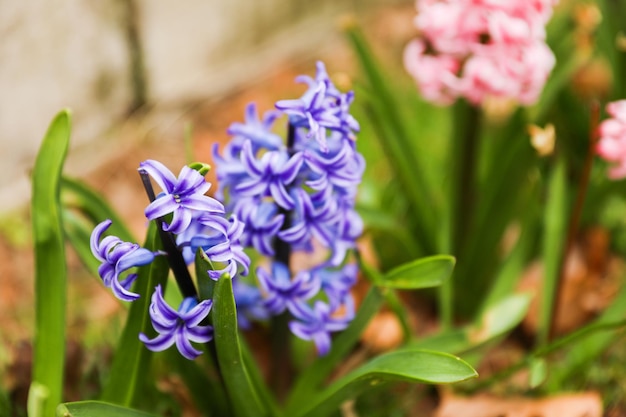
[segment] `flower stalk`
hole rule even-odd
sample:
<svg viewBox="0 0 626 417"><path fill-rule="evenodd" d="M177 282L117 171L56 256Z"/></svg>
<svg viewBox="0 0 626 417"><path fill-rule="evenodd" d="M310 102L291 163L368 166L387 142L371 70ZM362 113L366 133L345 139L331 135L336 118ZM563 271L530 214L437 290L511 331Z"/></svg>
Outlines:
<svg viewBox="0 0 626 417"><path fill-rule="evenodd" d="M198 294L188 269L181 251L177 247L173 234L164 230L164 226L165 222L163 218L159 216L156 220L159 236L163 244L163 248L167 255L168 262L183 297L185 298L192 297L198 300ZM139 171L142 182L150 203L154 202L156 198L149 174L143 170Z"/></svg>

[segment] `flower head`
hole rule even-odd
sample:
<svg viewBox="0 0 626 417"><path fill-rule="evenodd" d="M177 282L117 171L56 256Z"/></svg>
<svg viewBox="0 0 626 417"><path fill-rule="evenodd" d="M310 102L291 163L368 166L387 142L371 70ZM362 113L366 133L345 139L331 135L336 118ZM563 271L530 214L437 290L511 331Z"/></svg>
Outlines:
<svg viewBox="0 0 626 417"><path fill-rule="evenodd" d="M319 292L320 286L320 281L315 279L308 271L303 271L297 274L292 281L290 272L285 264L278 262L273 262L271 274L267 272L262 268L258 268L256 272L264 297L264 303L266 307L272 314L276 315L280 314L295 303L305 301L311 298Z"/></svg>
<svg viewBox="0 0 626 417"><path fill-rule="evenodd" d="M103 281L104 285L112 290L114 295L119 299L125 301L133 301L139 297L139 295L130 291L130 287L137 277L135 273L128 274L125 278L120 281L122 275L131 268L146 265L152 262L155 256L159 254L140 247L137 243L125 242L115 236L108 236L102 239L101 238L103 234L111 225L112 221L107 219L96 226L91 234L90 243L90 247L93 254L101 263L98 269L99 274Z"/></svg>
<svg viewBox="0 0 626 417"><path fill-rule="evenodd" d="M525 105L533 104L538 98L549 74L555 64L554 55L545 43L545 26L556 0L507 0L417 0L418 13L415 24L421 35L420 39L412 41L405 50L404 63L407 70L415 79L424 98L439 104L450 104L459 96L474 104L480 104L488 97L512 98Z"/></svg>
<svg viewBox="0 0 626 417"><path fill-rule="evenodd" d="M140 164L139 170L148 173L157 183L163 191L145 210L146 216L150 221L172 213L173 217L170 224L164 224L164 230L177 234L182 233L191 223L194 210L212 213L224 213L224 208L222 204L213 198L204 195L209 189L211 184L207 182L202 175L195 170L187 166L182 168L177 179L160 161L148 160Z"/></svg>
<svg viewBox="0 0 626 417"><path fill-rule="evenodd" d="M603 121L600 125L598 131L600 138L596 146L596 151L602 158L614 164L609 171L609 177L613 179L620 179L626 177L626 100L619 100L608 104L606 108L608 113L611 117Z"/></svg>
<svg viewBox="0 0 626 417"><path fill-rule="evenodd" d="M304 340L312 340L316 345L319 355L324 356L330 351L331 341L330 333L340 331L345 329L354 316L354 306L349 298L347 303L341 308L333 309L327 304L321 301L316 301L313 308L304 303L297 303L296 307L290 310L297 319L289 323L290 330L297 336Z"/></svg>
<svg viewBox="0 0 626 417"><path fill-rule="evenodd" d="M243 270L243 274L247 275L250 263L249 257L245 254L239 241L244 229L244 223L238 220L236 216L233 216L228 220L222 218L200 217L198 221L206 226L211 227L220 232L210 236L200 234L193 237L190 242L191 247L194 253L200 247L212 262L227 264L223 269L208 271L209 275L212 279L216 280L225 273L228 273L231 277L235 277L240 266Z"/></svg>
<svg viewBox="0 0 626 417"><path fill-rule="evenodd" d="M199 303L193 297L185 298L177 311L170 307L163 298L161 286L157 285L153 294L149 311L153 327L159 335L152 339L141 333L138 338L151 350L157 352L165 350L175 344L180 353L187 359L192 360L199 356L202 352L193 347L191 342L204 343L212 340L213 330L211 326L199 324L208 316L212 306L212 300L204 300Z"/></svg>
<svg viewBox="0 0 626 417"><path fill-rule="evenodd" d="M317 75L315 79L305 76L298 77L296 80L308 84L309 88L299 99L281 100L276 103L276 108L289 115L291 124L296 127L308 129L307 138L315 138L322 152L327 152L328 148L326 129L337 132L348 138L353 138L355 132L359 131L359 123L349 114L349 109L354 97L352 92L341 94L332 83L322 62L317 62Z"/></svg>

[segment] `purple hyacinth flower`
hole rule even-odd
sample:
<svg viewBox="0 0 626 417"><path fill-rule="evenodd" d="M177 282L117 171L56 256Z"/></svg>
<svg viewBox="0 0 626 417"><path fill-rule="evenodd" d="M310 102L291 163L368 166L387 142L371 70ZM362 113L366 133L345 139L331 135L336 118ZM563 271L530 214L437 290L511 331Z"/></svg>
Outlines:
<svg viewBox="0 0 626 417"><path fill-rule="evenodd" d="M212 306L212 300L204 300L199 303L192 297L185 298L177 311L170 307L163 298L161 286L157 285L152 296L149 312L153 327L159 335L152 339L141 333L138 338L145 344L147 348L155 352L163 351L175 344L180 353L187 359L192 360L199 356L202 352L193 347L191 342L204 343L212 341L213 331L211 326L199 324L208 316Z"/></svg>
<svg viewBox="0 0 626 417"><path fill-rule="evenodd" d="M290 272L286 265L280 262L274 262L272 265L272 274L259 267L256 271L258 280L265 298L263 303L272 314L276 315L280 314L296 302L308 300L317 294L320 288L320 281L313 278L309 271L300 271L292 281Z"/></svg>
<svg viewBox="0 0 626 417"><path fill-rule="evenodd" d="M228 273L231 277L235 277L240 266L243 270L242 275L247 275L249 271L250 259L245 253L242 246L239 241L245 226L236 216L231 216L230 221L220 217L203 216L199 218L198 221L208 227L221 232L210 236L204 235L197 235L191 239L191 247L195 254L197 248L201 248L212 262L219 262L227 265L222 269L208 271L210 279L216 280L225 273Z"/></svg>
<svg viewBox="0 0 626 417"><path fill-rule="evenodd" d="M303 158L301 153L297 153L290 157L286 151L269 151L263 154L261 159L257 160L252 150L252 146L250 141L246 141L243 146L241 157L249 177L239 182L234 189L243 196L250 196L273 197L277 204L286 209L291 209L294 205L294 201L286 190L286 186L292 183L296 177L303 162Z"/></svg>
<svg viewBox="0 0 626 417"><path fill-rule="evenodd" d="M365 162L363 158L359 153L355 151L349 140L342 140L339 147L336 151L332 149L326 154L310 150L306 151L304 155L306 165L308 166L314 178L305 183L314 190L323 190L327 188L332 187L345 194L353 194L352 190L360 183L365 166Z"/></svg>
<svg viewBox="0 0 626 417"><path fill-rule="evenodd" d="M295 217L293 226L278 233L279 238L295 246L293 247L309 249L311 237L313 236L326 247L330 247L334 238L332 231L332 225L339 221L337 214L336 205L328 192L323 192L310 195L305 191L301 189L294 190L296 204Z"/></svg>
<svg viewBox="0 0 626 417"><path fill-rule="evenodd" d="M319 83L314 87L310 87L300 99L285 100L281 100L275 103L276 108L284 112L290 116L290 123L297 127L303 127L309 129L308 137L314 137L323 153L329 149L326 142L326 128L335 129L340 129L342 125L341 119L337 116L336 108L330 105L326 99L326 92L327 88L324 83Z"/></svg>
<svg viewBox="0 0 626 417"><path fill-rule="evenodd" d="M240 149L246 139L251 140L254 151L261 149L275 150L284 147L283 141L281 137L271 131L271 130L276 119L281 116L281 112L273 110L265 113L262 120L260 120L255 103L251 103L246 107L245 116L245 123L236 122L231 124L227 131L228 134L235 136L230 142L230 146L238 144Z"/></svg>
<svg viewBox="0 0 626 417"><path fill-rule="evenodd" d="M328 148L326 129L340 133L344 137L354 139L354 132L359 131L359 124L349 112L354 96L353 91L343 95L338 91L331 81L322 62L317 62L317 72L315 80L307 76L300 76L296 78L296 82L303 82L308 85L308 89L301 98L293 100L282 100L276 103L276 107L290 116L290 123L296 127L309 129L307 137L314 137L319 145L321 152L326 153Z"/></svg>
<svg viewBox="0 0 626 417"><path fill-rule="evenodd" d="M276 205L268 202L259 202L253 198L239 200L234 209L234 213L244 222L246 226L240 241L244 247L254 247L261 254L267 256L274 256L273 241L284 223L284 215L276 213L279 211Z"/></svg>
<svg viewBox="0 0 626 417"><path fill-rule="evenodd" d="M342 269L338 270L329 269L332 265L323 266L317 269L313 272L320 281L322 290L326 293L331 309L335 309L346 302L346 297L351 297L350 290L357 282L358 267L354 264L347 264Z"/></svg>
<svg viewBox="0 0 626 417"><path fill-rule="evenodd" d="M160 161L148 160L140 164L139 170L148 173L162 189L163 193L145 209L145 215L150 221L164 216L173 212L173 217L170 224L164 224L164 230L177 234L182 233L190 224L192 220L192 214L194 210L216 213L224 213L224 207L220 202L204 194L209 190L211 184L207 182L203 176L195 170L187 166L182 168L177 179Z"/></svg>
<svg viewBox="0 0 626 417"><path fill-rule="evenodd" d="M359 214L352 207L345 207L338 212L341 213L340 219L341 219L336 228L337 233L336 238L333 242L332 247L332 255L329 264L339 266L345 257L347 251L356 247L356 239L362 234L364 227L363 221Z"/></svg>
<svg viewBox="0 0 626 417"><path fill-rule="evenodd" d="M90 238L90 247L93 254L101 263L98 269L99 274L103 281L104 285L112 290L114 295L119 299L125 301L133 301L139 297L139 295L128 290L138 275L133 273L126 276L126 278L120 281L121 275L131 268L146 265L152 262L155 256L159 255L139 246L141 245L123 241L115 236L106 236L101 240L102 234L111 226L112 221L107 219L96 226L93 231Z"/></svg>
<svg viewBox="0 0 626 417"><path fill-rule="evenodd" d="M354 306L350 296L342 307L344 309L341 313L339 308L333 309L327 304L321 301L316 301L313 308L305 303L298 302L289 310L298 320L290 321L289 327L293 334L304 340L313 340L316 346L319 355L324 356L330 351L331 341L330 333L344 330L354 317Z"/></svg>

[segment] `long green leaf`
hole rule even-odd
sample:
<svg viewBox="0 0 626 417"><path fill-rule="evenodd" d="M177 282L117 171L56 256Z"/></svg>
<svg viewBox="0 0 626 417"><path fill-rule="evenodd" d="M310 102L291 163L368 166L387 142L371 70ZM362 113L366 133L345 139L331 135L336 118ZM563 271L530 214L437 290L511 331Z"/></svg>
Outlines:
<svg viewBox="0 0 626 417"><path fill-rule="evenodd" d="M214 293L213 318L215 341L220 370L223 376L227 393L235 410L235 415L239 417L260 417L268 415L268 410L263 407L258 395L251 382L243 361L237 326L237 318L231 278L223 275L216 283Z"/></svg>
<svg viewBox="0 0 626 417"><path fill-rule="evenodd" d="M437 384L460 382L477 376L476 371L468 364L459 358L445 353L422 350L411 350L407 349L393 352L377 357L361 367L335 382L320 394L306 402L292 415L296 416L317 417L325 416L336 410L341 403L348 399L353 398L366 390L386 383L404 381L416 383Z"/></svg>
<svg viewBox="0 0 626 417"><path fill-rule="evenodd" d="M94 226L89 227L85 223L74 211L64 208L62 212L64 232L66 238L72 246L83 264L94 277L99 277L98 269L101 263L95 257L91 251L90 244L90 236Z"/></svg>
<svg viewBox="0 0 626 417"><path fill-rule="evenodd" d="M216 374L214 369L206 369L200 366L197 361L191 361L182 356L176 349L170 349L164 352L165 356L164 360L171 369L180 376L187 388L192 398L197 409L205 416L214 416L218 417L231 415L232 414L224 388Z"/></svg>
<svg viewBox="0 0 626 417"><path fill-rule="evenodd" d="M530 304L530 296L522 294L514 294L500 300L492 305L471 324L462 328L454 328L424 339L413 341L408 346L412 348L426 349L443 351L452 354L461 354L469 351L506 334L515 328L524 318Z"/></svg>
<svg viewBox="0 0 626 417"><path fill-rule="evenodd" d="M362 33L355 25L347 27L346 32L372 89L375 99L369 102L370 116L376 119L374 126L379 129L381 145L392 162L391 167L395 170L395 174L405 190L406 196L411 206L411 212L416 214L413 218L420 233L419 240L427 255L434 252L434 215L437 211L432 205L437 206L438 201L433 198L432 186L425 181L426 176L421 175L421 163L418 159L413 145L415 141L400 114L399 105L388 87L388 83L378 65ZM423 201L429 201L431 206L423 205Z"/></svg>
<svg viewBox="0 0 626 417"><path fill-rule="evenodd" d="M125 225L121 218L97 192L85 184L77 180L63 176L61 184L61 189L64 205L70 207L77 209L93 222L93 226L107 219L112 220L112 224L108 230L109 233L116 236L125 241L136 241L136 239Z"/></svg>
<svg viewBox="0 0 626 417"><path fill-rule="evenodd" d="M165 291L169 270L167 261L164 256L157 256L151 264L139 268L137 280L133 290L141 296L131 304L125 328L118 344L108 380L103 391L102 400L126 406L135 406L140 398L144 384L148 379L150 360L152 352L147 349L139 339L139 333L153 334L149 313L149 308L152 292L159 283ZM161 242L154 222L151 222L144 247L152 251L161 249Z"/></svg>
<svg viewBox="0 0 626 417"><path fill-rule="evenodd" d="M68 148L71 128L70 113L67 109L57 115L49 127L38 154L32 176L32 211L33 233L35 248L35 306L36 314L33 363L33 382L45 387L48 397L43 410L45 416L52 416L56 407L62 400L62 395L65 354L65 319L67 270L64 247L59 191L61 174Z"/></svg>
<svg viewBox="0 0 626 417"><path fill-rule="evenodd" d="M451 276L456 261L453 256L445 255L436 255L419 259L397 267L385 274L378 284L379 286L402 289L418 289L435 287L440 285Z"/></svg>
<svg viewBox="0 0 626 417"><path fill-rule="evenodd" d="M565 159L561 156L557 161L552 173L548 186L548 198L544 220L543 260L544 264L544 270L540 304L539 326L538 333L538 343L540 347L547 345L550 335L554 306L556 302L558 282L560 278L565 246L568 218L566 166Z"/></svg>
<svg viewBox="0 0 626 417"><path fill-rule="evenodd" d="M128 408L104 402L96 401L82 401L78 402L74 402L61 404L56 408L56 417L155 417L154 415Z"/></svg>

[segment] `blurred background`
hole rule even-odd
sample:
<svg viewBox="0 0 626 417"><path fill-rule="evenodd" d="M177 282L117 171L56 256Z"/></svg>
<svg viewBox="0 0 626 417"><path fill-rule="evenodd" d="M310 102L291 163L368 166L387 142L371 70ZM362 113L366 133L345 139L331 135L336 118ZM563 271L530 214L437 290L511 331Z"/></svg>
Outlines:
<svg viewBox="0 0 626 417"><path fill-rule="evenodd" d="M145 132L155 130L180 138L187 115L201 103L214 102L252 85L259 85L281 71L288 71L300 64L334 54L330 69L343 68L339 59L343 42L338 27L339 17L349 13L364 18L372 18L382 9L414 6L409 0L274 0L258 1L188 0L175 2L160 0L104 0L96 2L81 0L23 1L0 2L0 174L0 214L18 208L28 202L28 172L48 123L56 112L65 107L72 108L74 128L69 173L89 171L113 158L127 142L145 138ZM123 136L119 130L129 124L129 115L141 116L141 130ZM412 12L404 13L404 27L411 28ZM293 84L291 73L286 84ZM95 152L98 158L89 157Z"/></svg>

